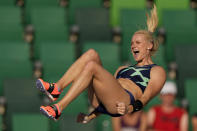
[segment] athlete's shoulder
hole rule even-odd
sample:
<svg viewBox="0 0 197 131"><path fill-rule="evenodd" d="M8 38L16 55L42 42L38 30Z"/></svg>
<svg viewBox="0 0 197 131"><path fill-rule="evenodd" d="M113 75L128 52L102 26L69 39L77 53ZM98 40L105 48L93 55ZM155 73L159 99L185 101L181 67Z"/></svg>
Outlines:
<svg viewBox="0 0 197 131"><path fill-rule="evenodd" d="M159 81L161 81L163 84L166 80L166 73L163 67L159 66L154 66L151 70L150 75L151 79L158 82Z"/></svg>
<svg viewBox="0 0 197 131"><path fill-rule="evenodd" d="M156 65L152 67L151 72L152 73L156 74L154 73L159 74L163 75L161 74L165 75L166 73L165 69L163 67Z"/></svg>

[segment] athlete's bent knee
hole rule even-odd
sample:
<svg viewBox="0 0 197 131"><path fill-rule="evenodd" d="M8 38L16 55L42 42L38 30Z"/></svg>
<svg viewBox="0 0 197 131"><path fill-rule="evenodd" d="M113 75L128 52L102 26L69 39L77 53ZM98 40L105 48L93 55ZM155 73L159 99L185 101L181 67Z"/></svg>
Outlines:
<svg viewBox="0 0 197 131"><path fill-rule="evenodd" d="M93 49L89 49L87 52L87 57L92 60L99 60L99 56L97 52Z"/></svg>
<svg viewBox="0 0 197 131"><path fill-rule="evenodd" d="M89 61L85 67L85 70L92 71L94 71L95 68L98 64L94 61L90 61L90 63Z"/></svg>

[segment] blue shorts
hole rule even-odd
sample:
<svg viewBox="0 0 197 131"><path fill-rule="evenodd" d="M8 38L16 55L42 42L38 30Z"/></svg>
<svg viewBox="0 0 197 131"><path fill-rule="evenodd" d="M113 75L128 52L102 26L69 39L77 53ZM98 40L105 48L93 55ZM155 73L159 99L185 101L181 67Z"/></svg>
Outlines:
<svg viewBox="0 0 197 131"><path fill-rule="evenodd" d="M98 104L100 105L95 109L95 111L100 112L100 113L109 115L113 117L119 117L123 115L117 114L112 114L108 112L102 103ZM125 91L129 94L130 98L130 104L132 105L135 101L135 99L131 92L129 92L129 91L125 89Z"/></svg>

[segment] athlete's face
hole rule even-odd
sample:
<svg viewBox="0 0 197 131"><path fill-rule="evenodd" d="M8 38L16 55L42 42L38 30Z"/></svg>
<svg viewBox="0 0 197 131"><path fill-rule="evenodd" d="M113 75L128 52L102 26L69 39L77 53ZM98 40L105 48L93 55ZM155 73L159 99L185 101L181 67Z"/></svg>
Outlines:
<svg viewBox="0 0 197 131"><path fill-rule="evenodd" d="M153 45L149 42L147 40L144 34L134 34L131 41L131 51L135 60L135 61L139 62L146 58L150 56L150 50L151 50Z"/></svg>

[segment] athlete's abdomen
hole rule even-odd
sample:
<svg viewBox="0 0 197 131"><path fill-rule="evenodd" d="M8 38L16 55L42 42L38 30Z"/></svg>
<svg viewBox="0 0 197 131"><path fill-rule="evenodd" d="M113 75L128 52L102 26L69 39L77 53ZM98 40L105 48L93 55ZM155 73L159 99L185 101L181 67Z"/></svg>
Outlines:
<svg viewBox="0 0 197 131"><path fill-rule="evenodd" d="M118 78L120 79L117 79L123 88L126 89L132 93L135 99L137 99L141 97L143 93L142 92L140 88L141 87L139 87L132 81L128 79L122 78Z"/></svg>

